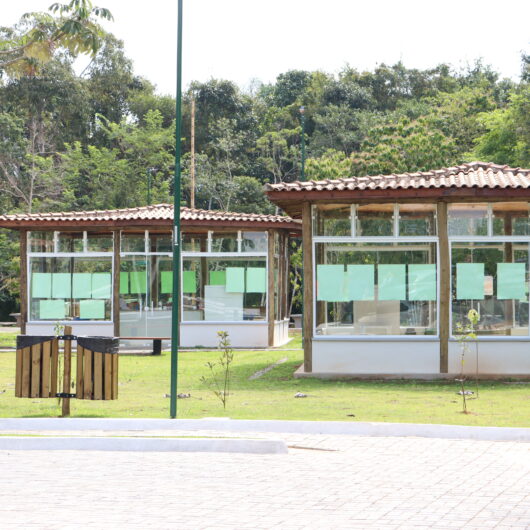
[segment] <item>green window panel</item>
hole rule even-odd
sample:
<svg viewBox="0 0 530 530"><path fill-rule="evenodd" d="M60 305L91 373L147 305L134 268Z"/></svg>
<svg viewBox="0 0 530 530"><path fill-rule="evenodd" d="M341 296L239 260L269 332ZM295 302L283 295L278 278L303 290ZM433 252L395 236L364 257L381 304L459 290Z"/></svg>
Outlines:
<svg viewBox="0 0 530 530"><path fill-rule="evenodd" d="M330 265L325 264L321 265L317 265L317 300L332 302L339 302L348 301L346 275L344 269L344 265Z"/></svg>
<svg viewBox="0 0 530 530"><path fill-rule="evenodd" d="M226 271L210 271L209 276L209 285L226 285Z"/></svg>
<svg viewBox="0 0 530 530"><path fill-rule="evenodd" d="M195 294L197 289L196 278L196 271L183 271L183 293L190 293Z"/></svg>
<svg viewBox="0 0 530 530"><path fill-rule="evenodd" d="M526 279L526 265L523 263L497 263L497 299L512 299L521 300L526 298L526 288L527 284Z"/></svg>
<svg viewBox="0 0 530 530"><path fill-rule="evenodd" d="M40 300L39 307L39 318L44 319L53 319L58 320L66 318L66 307L65 300Z"/></svg>
<svg viewBox="0 0 530 530"><path fill-rule="evenodd" d="M367 301L374 300L375 266L370 264L364 265L348 265L347 268L348 299L355 301Z"/></svg>
<svg viewBox="0 0 530 530"><path fill-rule="evenodd" d="M130 294L146 294L147 285L147 275L146 271L131 271L130 274Z"/></svg>
<svg viewBox="0 0 530 530"><path fill-rule="evenodd" d="M171 294L173 290L173 272L171 271L161 271L160 275L161 277L161 293L164 294Z"/></svg>
<svg viewBox="0 0 530 530"><path fill-rule="evenodd" d="M406 265L396 264L392 264L388 265L378 265L378 298L380 301L401 300L406 300Z"/></svg>
<svg viewBox="0 0 530 530"><path fill-rule="evenodd" d="M71 285L72 277L70 273L53 273L52 276L52 298L71 298Z"/></svg>
<svg viewBox="0 0 530 530"><path fill-rule="evenodd" d="M51 298L52 286L52 277L51 273L33 273L31 285L32 289L32 298Z"/></svg>
<svg viewBox="0 0 530 530"><path fill-rule="evenodd" d="M246 293L265 293L267 289L267 283L266 268L260 267L250 267L246 269Z"/></svg>
<svg viewBox="0 0 530 530"><path fill-rule="evenodd" d="M91 273L73 273L72 292L72 297L77 299L82 298L86 298L91 296L92 288L92 277Z"/></svg>
<svg viewBox="0 0 530 530"><path fill-rule="evenodd" d="M97 299L107 299L111 298L112 294L112 278L110 273L92 273L92 298Z"/></svg>
<svg viewBox="0 0 530 530"><path fill-rule="evenodd" d="M436 266L433 264L416 264L408 266L409 282L409 301L434 301L437 297L436 272Z"/></svg>
<svg viewBox="0 0 530 530"><path fill-rule="evenodd" d="M484 300L484 263L456 263L456 298L459 300Z"/></svg>
<svg viewBox="0 0 530 530"><path fill-rule="evenodd" d="M119 293L122 294L129 294L129 273L127 272L120 272L120 284Z"/></svg>
<svg viewBox="0 0 530 530"><path fill-rule="evenodd" d="M80 300L80 319L105 319L105 300L88 299L90 300Z"/></svg>
<svg viewBox="0 0 530 530"><path fill-rule="evenodd" d="M239 293L245 293L245 267L230 267L226 269L226 292Z"/></svg>

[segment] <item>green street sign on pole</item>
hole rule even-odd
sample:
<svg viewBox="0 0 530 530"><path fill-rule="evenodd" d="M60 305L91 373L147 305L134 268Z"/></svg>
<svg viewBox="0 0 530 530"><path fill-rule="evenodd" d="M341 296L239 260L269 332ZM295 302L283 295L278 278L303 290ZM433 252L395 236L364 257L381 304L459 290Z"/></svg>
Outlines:
<svg viewBox="0 0 530 530"><path fill-rule="evenodd" d="M171 364L170 399L170 416L173 420L177 415L177 390L178 368L179 338L180 284L180 242L181 238L180 225L181 166L182 111L181 107L182 93L182 28L183 0L178 0L177 56L177 76L176 99L175 161L174 194L174 222L173 245L173 282L172 305Z"/></svg>

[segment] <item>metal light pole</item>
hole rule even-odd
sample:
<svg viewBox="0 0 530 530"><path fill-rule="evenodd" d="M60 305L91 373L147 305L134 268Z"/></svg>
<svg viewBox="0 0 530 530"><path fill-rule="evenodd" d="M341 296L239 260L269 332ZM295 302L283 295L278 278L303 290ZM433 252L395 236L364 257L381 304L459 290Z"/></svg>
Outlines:
<svg viewBox="0 0 530 530"><path fill-rule="evenodd" d="M301 106L299 110L301 117L302 136L301 137L301 167L300 180L305 182L305 107ZM303 266L304 262L303 257L303 244L302 247L302 271L300 289L301 287L301 295L302 317L302 343L304 339L304 320L303 316L304 312L304 270Z"/></svg>
<svg viewBox="0 0 530 530"><path fill-rule="evenodd" d="M171 357L170 406L170 416L173 420L177 415L177 389L178 367L179 339L180 334L179 324L180 302L180 261L181 257L180 246L181 235L180 230L180 206L181 184L181 146L182 112L181 106L182 100L182 26L183 0L178 0L177 54L177 80L176 95L175 166L174 189L174 217L173 248L173 259L172 263L173 269L172 312Z"/></svg>
<svg viewBox="0 0 530 530"><path fill-rule="evenodd" d="M305 107L301 106L299 110L301 117L302 136L301 137L301 169L300 180L303 181L305 180Z"/></svg>

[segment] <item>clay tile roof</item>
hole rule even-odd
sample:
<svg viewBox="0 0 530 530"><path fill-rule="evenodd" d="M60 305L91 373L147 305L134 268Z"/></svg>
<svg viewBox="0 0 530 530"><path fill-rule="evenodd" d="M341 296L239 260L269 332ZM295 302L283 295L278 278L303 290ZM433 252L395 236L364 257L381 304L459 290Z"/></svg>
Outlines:
<svg viewBox="0 0 530 530"><path fill-rule="evenodd" d="M272 184L267 184L265 188L266 192L287 192L351 190L404 189L436 188L440 189L453 187L462 188L530 188L530 169L512 168L508 166L482 162L477 161L447 168L422 172L354 177L313 181Z"/></svg>
<svg viewBox="0 0 530 530"><path fill-rule="evenodd" d="M104 225L109 224L115 225L121 223L126 225L140 224L147 221L151 225L159 221L161 225L170 224L173 220L173 204L160 204L155 205L124 209L83 211L75 212L58 212L23 214L0 215L0 227L29 226L33 225L44 226L48 225L55 226L67 223ZM271 224L294 225L298 226L299 222L294 220L287 216L229 212L197 209L181 207L181 219L184 225L188 223L205 223L211 222L218 225L224 223L228 225L232 223Z"/></svg>

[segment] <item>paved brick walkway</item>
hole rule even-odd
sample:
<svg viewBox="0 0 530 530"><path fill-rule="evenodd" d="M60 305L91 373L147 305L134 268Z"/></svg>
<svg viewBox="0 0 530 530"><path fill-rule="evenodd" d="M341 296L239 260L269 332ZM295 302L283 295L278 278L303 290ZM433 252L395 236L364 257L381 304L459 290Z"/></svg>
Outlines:
<svg viewBox="0 0 530 530"><path fill-rule="evenodd" d="M530 529L530 444L407 438L370 438L346 436L282 435L272 434L271 438L283 438L292 447L288 455L265 456L234 454L71 452L0 452L0 528L168 528L191 529L222 528L242 529L401 528L509 528ZM228 436L264 437L264 433L224 434ZM192 433L211 436L214 432Z"/></svg>

